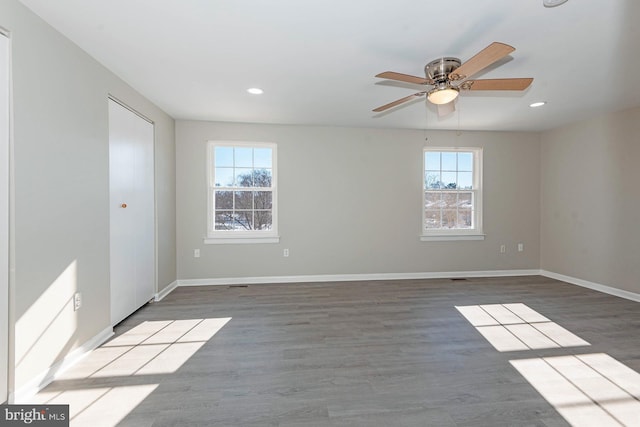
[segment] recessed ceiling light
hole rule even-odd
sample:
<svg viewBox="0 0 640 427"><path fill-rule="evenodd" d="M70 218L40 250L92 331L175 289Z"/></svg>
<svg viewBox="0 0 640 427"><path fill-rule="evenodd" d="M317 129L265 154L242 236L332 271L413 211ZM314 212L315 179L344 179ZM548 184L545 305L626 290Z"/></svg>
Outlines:
<svg viewBox="0 0 640 427"><path fill-rule="evenodd" d="M543 5L546 7L555 7L560 5L566 2L568 0L543 0Z"/></svg>
<svg viewBox="0 0 640 427"><path fill-rule="evenodd" d="M529 105L529 106L533 108L540 107L546 104L548 102L544 101L539 101L541 102L535 102Z"/></svg>
<svg viewBox="0 0 640 427"><path fill-rule="evenodd" d="M259 88L250 88L246 90L251 94L260 95L258 94L263 94L263 90Z"/></svg>

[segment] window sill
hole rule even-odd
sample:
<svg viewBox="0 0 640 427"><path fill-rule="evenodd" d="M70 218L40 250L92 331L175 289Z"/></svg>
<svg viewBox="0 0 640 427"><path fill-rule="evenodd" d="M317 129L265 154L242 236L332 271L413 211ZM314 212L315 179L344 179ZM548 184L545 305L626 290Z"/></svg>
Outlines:
<svg viewBox="0 0 640 427"><path fill-rule="evenodd" d="M256 244L275 243L279 243L279 236L266 236L262 237L258 236L240 236L238 237L205 237L203 240L204 244Z"/></svg>
<svg viewBox="0 0 640 427"><path fill-rule="evenodd" d="M420 241L477 241L485 239L485 234L432 234L428 235L420 235Z"/></svg>

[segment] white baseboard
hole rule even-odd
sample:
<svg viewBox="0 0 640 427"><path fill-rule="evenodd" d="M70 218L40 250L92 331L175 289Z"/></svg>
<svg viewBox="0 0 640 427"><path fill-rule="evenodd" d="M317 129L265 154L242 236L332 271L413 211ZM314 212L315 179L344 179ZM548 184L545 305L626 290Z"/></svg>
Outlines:
<svg viewBox="0 0 640 427"><path fill-rule="evenodd" d="M154 297L153 301L156 302L160 301L164 298L175 289L178 287L178 281L174 281L163 289L155 294Z"/></svg>
<svg viewBox="0 0 640 427"><path fill-rule="evenodd" d="M222 278L200 279L185 279L177 281L178 286L208 286L231 285L262 284L274 284L304 282L331 282L350 281L383 280L426 279L459 278L484 277L522 276L539 275L541 271L537 270L502 270L480 271L436 272L406 273L351 274L337 275L313 275L291 276L271 276L249 277Z"/></svg>
<svg viewBox="0 0 640 427"><path fill-rule="evenodd" d="M624 290L601 284L556 273L544 270L540 270L540 275L565 282L587 288L608 294L637 302L640 302L640 294Z"/></svg>
<svg viewBox="0 0 640 427"><path fill-rule="evenodd" d="M323 282L357 281L374 280L436 279L451 278L498 277L540 275L630 300L640 302L640 294L612 287L543 270L532 269L524 270L495 270L473 271L441 272L399 273L357 274L331 275L272 276L193 279L178 280L163 290L163 297L177 287L188 286L215 286L269 284Z"/></svg>
<svg viewBox="0 0 640 427"><path fill-rule="evenodd" d="M114 334L112 327L108 327L85 343L71 352L63 359L53 365L48 369L28 382L9 396L9 402L18 404L23 403L29 403L28 401L40 391L56 379L62 373L77 363L88 354L107 340Z"/></svg>

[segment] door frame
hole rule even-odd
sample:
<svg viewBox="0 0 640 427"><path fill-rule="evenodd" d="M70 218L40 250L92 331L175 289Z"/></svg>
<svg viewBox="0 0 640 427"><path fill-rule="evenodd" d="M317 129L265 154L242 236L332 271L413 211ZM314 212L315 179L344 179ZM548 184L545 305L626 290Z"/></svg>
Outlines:
<svg viewBox="0 0 640 427"><path fill-rule="evenodd" d="M0 159L3 164L3 170L0 182L3 188L0 194L1 218L0 223L2 240L7 242L1 251L0 262L4 265L0 270L0 294L2 294L0 311L1 315L0 324L0 371L0 403L12 401L13 378L14 374L13 364L14 334L13 309L14 253L15 249L13 217L14 196L13 185L14 178L13 149L13 135L11 55L11 33L0 26L0 38L2 38L2 56L6 58L6 63L2 63L2 74L6 73L6 81L3 75L2 102L7 110L2 112L0 120L5 121L6 131L0 137L0 147L1 152Z"/></svg>

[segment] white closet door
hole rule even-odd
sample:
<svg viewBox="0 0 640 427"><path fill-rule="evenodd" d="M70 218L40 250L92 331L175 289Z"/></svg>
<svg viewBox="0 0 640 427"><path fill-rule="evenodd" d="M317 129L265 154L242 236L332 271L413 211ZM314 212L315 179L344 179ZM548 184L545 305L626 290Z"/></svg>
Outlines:
<svg viewBox="0 0 640 427"><path fill-rule="evenodd" d="M117 324L151 299L155 291L155 236L153 143L154 137L154 125L113 100L109 100L110 215L110 251L111 317L112 325Z"/></svg>
<svg viewBox="0 0 640 427"><path fill-rule="evenodd" d="M9 320L8 307L9 293L8 289L9 273L9 131L9 40L4 34L0 33L0 403L7 401L8 383L8 355L9 349L8 342Z"/></svg>

